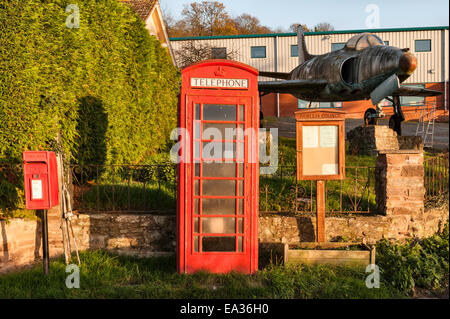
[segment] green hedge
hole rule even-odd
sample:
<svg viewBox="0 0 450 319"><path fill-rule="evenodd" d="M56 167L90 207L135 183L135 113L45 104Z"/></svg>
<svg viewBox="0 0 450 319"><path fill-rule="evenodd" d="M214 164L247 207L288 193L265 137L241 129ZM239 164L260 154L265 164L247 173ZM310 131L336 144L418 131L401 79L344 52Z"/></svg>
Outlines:
<svg viewBox="0 0 450 319"><path fill-rule="evenodd" d="M175 127L177 95L179 84L179 75L171 62L167 49L162 48L156 38L150 35L137 15L126 5L114 0L93 1L87 0L76 0L80 10L80 28L66 28L66 20L70 13L66 13L65 8L74 1L52 0L10 1L0 0L0 158L2 162L20 161L22 151L29 149L55 149L54 140L60 130L63 147L74 156L72 160L78 163L136 163L166 147L170 130Z"/></svg>
<svg viewBox="0 0 450 319"><path fill-rule="evenodd" d="M91 164L143 163L153 156L168 148L170 131L176 126L176 108L180 77L170 58L167 49L162 48L158 40L149 34L140 18L126 5L116 0L36 0L18 1L0 0L0 164L20 162L23 150L56 150L62 146L72 163ZM66 6L76 2L80 11L80 28L67 28L66 20L71 13L66 13ZM54 141L59 133L61 138L60 146ZM2 190L9 189L4 185L0 189L0 200L2 200Z"/></svg>

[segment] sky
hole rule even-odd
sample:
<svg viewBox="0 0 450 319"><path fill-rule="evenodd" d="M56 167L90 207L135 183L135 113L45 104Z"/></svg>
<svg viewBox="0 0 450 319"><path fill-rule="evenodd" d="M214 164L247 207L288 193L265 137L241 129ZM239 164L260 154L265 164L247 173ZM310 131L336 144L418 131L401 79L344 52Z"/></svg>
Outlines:
<svg viewBox="0 0 450 319"><path fill-rule="evenodd" d="M243 13L248 13L258 18L262 24L273 29L281 28L287 31L292 23L300 23L312 27L321 22L327 22L334 26L335 30L382 28L421 27L434 26L449 26L449 0L333 0L278 0L274 1L260 0L217 0L224 4L228 12L233 16L237 16ZM193 2L199 2L203 0L160 0L161 7L175 18L179 20L184 5Z"/></svg>

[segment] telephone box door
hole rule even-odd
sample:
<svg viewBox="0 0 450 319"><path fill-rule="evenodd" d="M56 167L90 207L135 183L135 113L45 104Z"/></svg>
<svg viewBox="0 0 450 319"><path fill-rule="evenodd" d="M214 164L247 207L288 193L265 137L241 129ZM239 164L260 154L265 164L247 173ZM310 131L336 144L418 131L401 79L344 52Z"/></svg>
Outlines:
<svg viewBox="0 0 450 319"><path fill-rule="evenodd" d="M194 269L204 268L206 259L219 272L224 272L232 270L245 271L249 269L251 212L251 172L249 163L249 142L245 135L245 131L252 127L251 122L245 120L253 118L250 99L232 97L222 98L219 102L216 98L196 97L191 97L187 103L192 103L193 133L192 183L191 187L193 201L189 211L187 252L190 266ZM234 130L236 134L229 134Z"/></svg>

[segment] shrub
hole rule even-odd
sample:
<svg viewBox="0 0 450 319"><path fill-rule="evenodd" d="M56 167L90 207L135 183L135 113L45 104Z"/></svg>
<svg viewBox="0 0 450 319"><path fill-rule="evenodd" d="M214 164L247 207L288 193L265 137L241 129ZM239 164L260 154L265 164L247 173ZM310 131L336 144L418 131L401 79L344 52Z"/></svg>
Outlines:
<svg viewBox="0 0 450 319"><path fill-rule="evenodd" d="M380 268L382 278L398 289L405 292L412 292L417 287L431 289L440 287L443 281L448 278L449 268L449 224L448 221L443 231L428 238L422 240L412 239L402 244L393 244L386 240L380 241L377 245L377 264Z"/></svg>
<svg viewBox="0 0 450 319"><path fill-rule="evenodd" d="M93 1L79 0L80 28L67 28L66 20L70 14L66 12L66 7L73 2L66 0L42 0L14 1L0 0L0 164L20 162L23 150L54 150L63 149L71 162L78 164L118 164L123 163L138 164L168 148L169 133L176 125L176 106L180 77L170 58L167 49L162 48L158 40L149 34L140 18L126 5L116 0ZM0 198L15 198L20 189L20 185L14 185L13 190L3 178L1 183Z"/></svg>

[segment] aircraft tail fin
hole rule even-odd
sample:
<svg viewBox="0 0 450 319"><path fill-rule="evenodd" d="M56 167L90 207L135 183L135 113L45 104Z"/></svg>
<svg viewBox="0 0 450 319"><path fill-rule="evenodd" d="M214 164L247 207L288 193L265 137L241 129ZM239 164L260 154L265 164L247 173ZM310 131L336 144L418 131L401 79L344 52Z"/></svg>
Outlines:
<svg viewBox="0 0 450 319"><path fill-rule="evenodd" d="M297 31L298 45L298 51L299 65L308 60L312 58L313 56L308 53L305 40L304 32L302 27L299 23Z"/></svg>

